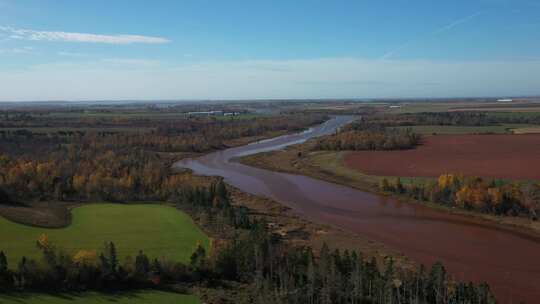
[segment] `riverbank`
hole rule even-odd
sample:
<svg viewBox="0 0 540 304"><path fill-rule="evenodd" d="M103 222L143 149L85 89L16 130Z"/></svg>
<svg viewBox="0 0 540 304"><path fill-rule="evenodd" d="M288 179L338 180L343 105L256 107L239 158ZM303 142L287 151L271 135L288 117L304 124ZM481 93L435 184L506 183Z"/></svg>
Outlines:
<svg viewBox="0 0 540 304"><path fill-rule="evenodd" d="M325 243L331 248L336 249L361 252L366 258L375 258L380 265L383 265L387 259L393 259L397 268L403 271L412 270L416 269L418 265L402 253L391 249L381 243L369 239L361 235L339 227L332 225L320 223L306 218L296 213L291 209L271 199L257 196L244 192L239 189L229 185L229 187L233 200L237 205L247 207L253 217L266 221L273 232L282 237L288 242L295 246L304 246L313 248L317 253Z"/></svg>
<svg viewBox="0 0 540 304"><path fill-rule="evenodd" d="M261 153L243 157L237 160L243 164L274 171L303 175L326 181L381 195L391 196L409 203L418 204L453 214L490 222L509 228L536 234L540 237L540 222L525 218L485 214L454 208L450 208L434 203L416 201L408 197L383 193L379 190L379 183L384 177L369 175L343 165L346 152L322 151L311 152L312 142L300 145L290 146L282 150ZM405 184L421 180L427 180L431 178L405 178L400 179Z"/></svg>

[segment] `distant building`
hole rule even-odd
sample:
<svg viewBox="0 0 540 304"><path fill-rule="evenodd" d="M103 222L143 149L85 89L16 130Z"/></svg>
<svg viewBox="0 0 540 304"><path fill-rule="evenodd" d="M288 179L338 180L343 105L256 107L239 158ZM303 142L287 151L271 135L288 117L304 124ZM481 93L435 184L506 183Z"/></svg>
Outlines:
<svg viewBox="0 0 540 304"><path fill-rule="evenodd" d="M396 108L400 108L403 106L399 105L391 105L388 107L392 109Z"/></svg>
<svg viewBox="0 0 540 304"><path fill-rule="evenodd" d="M223 115L223 111L200 111L198 112L188 112L187 114L190 116L208 116Z"/></svg>
<svg viewBox="0 0 540 304"><path fill-rule="evenodd" d="M513 99L498 99L497 102L513 102Z"/></svg>

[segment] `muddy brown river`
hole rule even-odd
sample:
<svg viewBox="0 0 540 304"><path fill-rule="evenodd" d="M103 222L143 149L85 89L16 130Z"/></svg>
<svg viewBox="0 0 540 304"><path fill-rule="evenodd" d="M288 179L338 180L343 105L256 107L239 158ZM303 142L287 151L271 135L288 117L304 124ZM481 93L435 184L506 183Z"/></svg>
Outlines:
<svg viewBox="0 0 540 304"><path fill-rule="evenodd" d="M403 253L415 261L429 266L436 261L442 261L452 275L462 280L489 283L500 303L540 303L540 237L523 231L517 231L479 220L435 210L415 203L406 203L378 195L299 175L280 173L248 166L235 162L234 158L264 151L276 150L314 137L332 133L341 126L349 122L354 118L342 116L334 118L305 132L280 137L213 153L194 159L182 160L174 165L180 168L188 168L200 175L224 177L226 182L248 193L270 198L291 208L297 213L311 220L341 227L367 237Z"/></svg>

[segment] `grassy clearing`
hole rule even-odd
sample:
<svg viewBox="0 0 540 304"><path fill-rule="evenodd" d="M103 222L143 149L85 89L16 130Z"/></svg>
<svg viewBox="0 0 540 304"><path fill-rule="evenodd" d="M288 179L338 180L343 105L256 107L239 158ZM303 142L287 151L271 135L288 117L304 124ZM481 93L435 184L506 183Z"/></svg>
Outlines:
<svg viewBox="0 0 540 304"><path fill-rule="evenodd" d="M30 293L19 293L7 295L0 295L0 303L5 304L70 304L74 303L81 304L99 304L103 303L130 304L156 303L165 304L197 304L201 302L197 297L189 295L184 295L170 292L154 291L143 291L137 292L112 294L108 294L92 292L78 293L67 293L54 295Z"/></svg>
<svg viewBox="0 0 540 304"><path fill-rule="evenodd" d="M456 106L456 104L450 103L401 103L399 108L387 108L385 112L387 113L394 114L414 113L429 112L445 112Z"/></svg>
<svg viewBox="0 0 540 304"><path fill-rule="evenodd" d="M377 176L369 175L348 167L344 165L344 159L346 152L323 151L325 152L316 152L310 155L308 160L311 166L320 168L320 170L328 174L358 183L360 185L377 185L383 178L387 178L390 182L398 178L394 176ZM400 177L401 183L406 184L423 183L427 181L433 180L433 178L425 177ZM365 188L365 186L358 186L358 188Z"/></svg>
<svg viewBox="0 0 540 304"><path fill-rule="evenodd" d="M512 130L514 134L535 134L540 133L540 126L530 126L532 127L527 127L517 128Z"/></svg>
<svg viewBox="0 0 540 304"><path fill-rule="evenodd" d="M172 207L148 204L134 205L106 204L92 204L76 208L72 211L73 215L72 224L66 228L56 229L39 228L18 224L0 217L0 250L5 250L9 263L13 268L22 256L36 258L40 256L35 244L38 237L44 233L48 235L51 242L71 253L75 252L81 249L92 250L102 250L104 242L113 241L118 249L118 254L121 259L127 256L135 256L141 249L150 257L161 257L186 263L199 242L208 250L210 246L210 240L195 224L188 215Z"/></svg>
<svg viewBox="0 0 540 304"><path fill-rule="evenodd" d="M303 156L299 159L297 155L301 146L295 146L284 150L268 152L242 157L240 161L244 164L270 170L304 175L348 186L367 191L378 191L378 186L380 181L385 178L392 182L398 177L392 176L377 176L369 175L348 167L344 165L344 158L347 152L343 151L326 151L308 152L310 149L302 151ZM427 177L400 177L401 181L404 185L429 181L434 179Z"/></svg>
<svg viewBox="0 0 540 304"><path fill-rule="evenodd" d="M400 127L397 128L401 129L411 129L415 132L420 134L427 135L438 134L442 135L457 134L485 134L489 133L496 134L508 134L512 133L513 129L524 128L532 127L531 125L521 124L503 124L505 125L489 126L446 126L434 125L420 126Z"/></svg>

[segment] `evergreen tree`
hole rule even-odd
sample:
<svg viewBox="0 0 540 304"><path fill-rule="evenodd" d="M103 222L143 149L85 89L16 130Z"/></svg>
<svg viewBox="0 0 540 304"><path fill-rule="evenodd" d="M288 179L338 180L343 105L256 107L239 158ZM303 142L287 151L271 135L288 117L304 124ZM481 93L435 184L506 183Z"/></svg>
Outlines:
<svg viewBox="0 0 540 304"><path fill-rule="evenodd" d="M0 274L6 273L8 269L8 265L7 258L4 252L2 251L0 251Z"/></svg>
<svg viewBox="0 0 540 304"><path fill-rule="evenodd" d="M206 257L206 252L204 248L199 244L198 245L196 249L190 258L190 265L195 269L201 269L205 265Z"/></svg>
<svg viewBox="0 0 540 304"><path fill-rule="evenodd" d="M150 265L148 257L144 254L142 250L140 250L135 260L135 271L136 275L140 278L145 278L150 270Z"/></svg>

